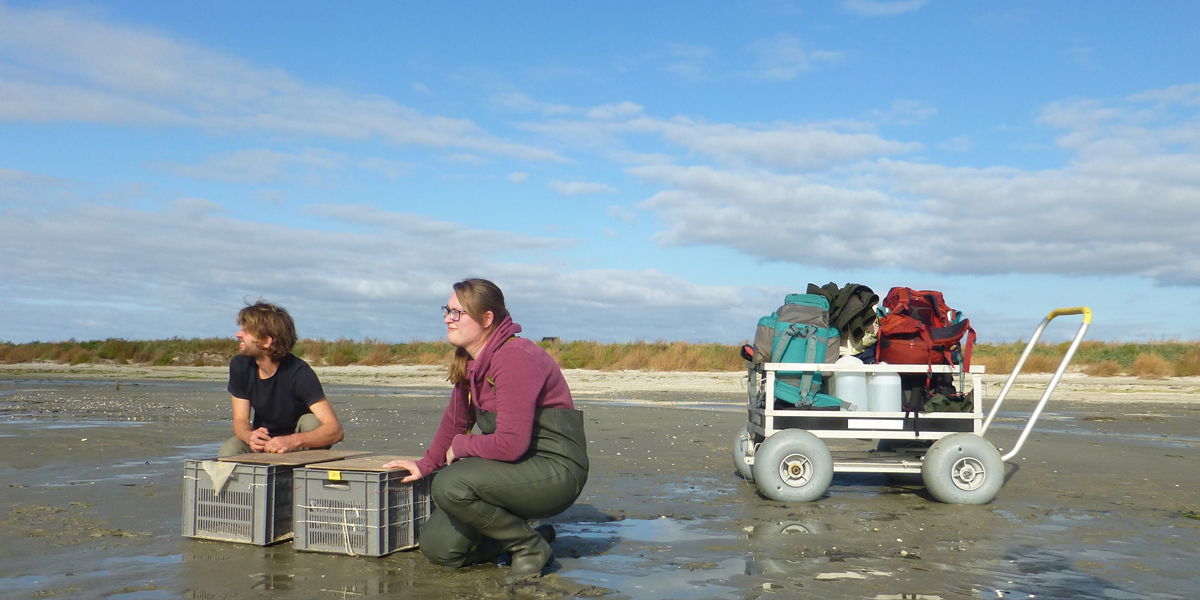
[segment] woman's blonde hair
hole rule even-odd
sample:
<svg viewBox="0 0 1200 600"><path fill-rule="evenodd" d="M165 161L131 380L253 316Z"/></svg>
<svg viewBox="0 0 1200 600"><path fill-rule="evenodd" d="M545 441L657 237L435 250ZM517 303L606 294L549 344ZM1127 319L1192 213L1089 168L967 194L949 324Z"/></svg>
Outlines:
<svg viewBox="0 0 1200 600"><path fill-rule="evenodd" d="M453 287L456 296L466 313L478 323L482 325L487 311L493 314L493 321L486 330L486 337L490 337L491 333L509 316L502 291L496 284L488 280L479 278L471 278L456 283ZM471 357L465 348L457 347L449 368L448 380L454 384L458 384L467 380L467 362Z"/></svg>

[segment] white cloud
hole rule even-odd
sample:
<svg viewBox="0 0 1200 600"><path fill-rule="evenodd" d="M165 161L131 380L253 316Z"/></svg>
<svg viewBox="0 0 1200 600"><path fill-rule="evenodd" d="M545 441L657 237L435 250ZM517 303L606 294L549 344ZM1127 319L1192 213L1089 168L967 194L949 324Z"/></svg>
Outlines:
<svg viewBox="0 0 1200 600"><path fill-rule="evenodd" d="M761 259L852 269L897 267L922 272L958 274L1042 273L1064 275L1129 275L1149 278L1163 284L1200 285L1200 172L1200 133L1191 117L1169 119L1169 114L1135 106L1113 106L1095 101L1081 100L1047 105L1039 122L1061 129L1060 146L1077 154L1064 168L1035 171L1007 167L959 168L881 158L820 176L779 175L761 171L724 171L709 167L647 166L627 170L649 184L668 186L637 206L655 212L668 227L654 238L663 245L709 244L729 247ZM1147 100L1169 94L1145 95Z"/></svg>
<svg viewBox="0 0 1200 600"><path fill-rule="evenodd" d="M619 239L619 234L614 230L608 227L602 227L601 232L607 237L613 239Z"/></svg>
<svg viewBox="0 0 1200 600"><path fill-rule="evenodd" d="M398 179L409 174L417 166L413 163L375 157L360 160L358 164L360 168L379 173L392 180Z"/></svg>
<svg viewBox="0 0 1200 600"><path fill-rule="evenodd" d="M888 1L866 0L843 0L842 7L858 15L871 17L878 16L890 16L918 10L928 3L928 0L898 0Z"/></svg>
<svg viewBox="0 0 1200 600"><path fill-rule="evenodd" d="M0 167L0 204L10 203L44 207L62 203L73 203L78 201L76 194L78 189L84 187L77 182L40 174Z"/></svg>
<svg viewBox="0 0 1200 600"><path fill-rule="evenodd" d="M1200 83L1192 83L1171 86L1164 88L1152 90L1132 95L1127 100L1137 103L1150 101L1163 106L1174 104L1189 104L1193 105L1200 104Z"/></svg>
<svg viewBox="0 0 1200 600"><path fill-rule="evenodd" d="M514 92L502 94L496 97L496 102L500 105L511 110L518 112L537 112L547 116L571 112L572 108L566 105L556 104L537 101L524 94Z"/></svg>
<svg viewBox="0 0 1200 600"><path fill-rule="evenodd" d="M767 126L744 126L729 124L709 124L681 117L666 121L645 119L632 122L631 127L635 130L660 134L667 140L694 152L710 156L721 163L729 165L760 165L805 170L825 168L832 165L872 156L909 153L921 149L919 144L886 140L872 133L839 131L836 126L822 125L807 126L784 123Z"/></svg>
<svg viewBox="0 0 1200 600"><path fill-rule="evenodd" d="M65 185L70 183L66 180L49 176L0 167L0 181L9 184L60 184Z"/></svg>
<svg viewBox="0 0 1200 600"><path fill-rule="evenodd" d="M489 163L489 161L481 157L467 153L456 153L443 157L446 161L454 163L478 166Z"/></svg>
<svg viewBox="0 0 1200 600"><path fill-rule="evenodd" d="M203 180L242 183L270 183L278 181L282 176L286 167L290 165L326 170L339 168L345 161L345 155L318 149L306 149L298 153L288 153L267 149L246 149L227 154L210 156L201 165L184 165L165 162L157 163L159 167L177 175L194 179Z"/></svg>
<svg viewBox="0 0 1200 600"><path fill-rule="evenodd" d="M627 224L634 224L637 220L637 214L635 210L628 209L619 205L612 205L606 209L606 214L612 218L623 222Z"/></svg>
<svg viewBox="0 0 1200 600"><path fill-rule="evenodd" d="M887 110L875 110L871 112L872 119L880 123L898 125L914 125L926 122L937 115L937 109L925 102L916 100L894 100Z"/></svg>
<svg viewBox="0 0 1200 600"><path fill-rule="evenodd" d="M577 181L565 182L557 180L553 180L548 183L547 187L564 195L571 196L594 194L616 194L618 190L604 183Z"/></svg>
<svg viewBox="0 0 1200 600"><path fill-rule="evenodd" d="M507 176L507 180L512 183L516 184L525 183L528 179L528 173L524 172L513 172Z"/></svg>
<svg viewBox="0 0 1200 600"><path fill-rule="evenodd" d="M286 197L284 193L278 190L271 189L257 190L251 195L254 199L265 204L269 204L280 205L285 203Z"/></svg>
<svg viewBox="0 0 1200 600"><path fill-rule="evenodd" d="M707 63L714 53L712 48L701 46L681 44L669 44L668 50L673 59L665 68L669 72L673 73L689 81L701 81L709 78Z"/></svg>
<svg viewBox="0 0 1200 600"><path fill-rule="evenodd" d="M888 140L872 132L872 124L852 121L805 124L786 123L750 124L709 123L681 116L669 120L645 116L634 116L625 120L560 121L522 124L525 129L554 137L564 142L602 151L620 162L669 164L670 157L631 154L623 148L623 136L631 134L654 135L691 153L710 157L723 165L804 170L817 170L870 157L911 153L923 148L919 143Z"/></svg>
<svg viewBox="0 0 1200 600"><path fill-rule="evenodd" d="M380 139L394 144L449 148L529 160L563 162L567 160L549 150L495 138L470 120L426 115L383 96L359 94L305 84L281 70L260 67L225 54L171 40L151 31L102 22L65 11L16 9L0 5L0 58L12 66L0 82L0 120L40 122L74 121L143 126L155 125L197 127L223 132L263 131L282 135L344 139Z"/></svg>
<svg viewBox="0 0 1200 600"><path fill-rule="evenodd" d="M817 63L840 61L843 55L839 52L806 50L798 38L788 35L780 35L758 41L750 45L750 50L757 55L757 65L746 74L752 78L769 81L784 81L794 79L801 73L812 70Z"/></svg>
<svg viewBox="0 0 1200 600"><path fill-rule="evenodd" d="M430 93L430 88L426 85L422 83L418 82L412 82L411 86L412 90L418 93L425 94Z"/></svg>
<svg viewBox="0 0 1200 600"><path fill-rule="evenodd" d="M703 286L657 271L577 270L546 253L572 245L572 240L528 237L496 231L474 230L457 224L360 205L311 207L308 212L331 224L346 224L347 228L316 229L243 221L213 202L190 198L155 212L119 206L91 204L48 213L0 209L0 306L12 325L3 334L12 340L121 337L149 337L233 334L233 318L243 298L262 296L285 305L297 318L301 336L382 337L396 341L436 338L443 334L437 312L453 282L468 276L486 276L502 285L514 314L530 336L550 335L607 340L666 337L685 331L694 340L741 339L752 314L744 314L743 290L724 286ZM496 256L528 256L540 262L498 262ZM690 326L697 318L713 325L700 333ZM49 314L63 314L66 306L72 319L44 319ZM48 298L56 304L48 314Z"/></svg>
<svg viewBox="0 0 1200 600"><path fill-rule="evenodd" d="M644 107L631 102L626 101L616 104L610 104L596 107L591 109L586 112L586 116L591 119L604 120L610 120L623 119L642 115L644 111Z"/></svg>

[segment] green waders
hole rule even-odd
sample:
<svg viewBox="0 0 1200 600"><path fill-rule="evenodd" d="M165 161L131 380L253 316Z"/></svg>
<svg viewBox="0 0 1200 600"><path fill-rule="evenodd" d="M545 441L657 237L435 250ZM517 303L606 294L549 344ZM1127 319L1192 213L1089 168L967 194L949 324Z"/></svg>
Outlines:
<svg viewBox="0 0 1200 600"><path fill-rule="evenodd" d="M582 411L550 408L536 410L530 448L523 457L511 463L474 457L459 460L439 471L433 479L431 493L438 510L431 515L420 531L420 551L434 563L451 568L488 560L503 552L512 552L510 572L506 582L513 582L540 575L542 569L553 560L553 552L547 542L526 520L552 517L568 509L579 496L587 480L589 467ZM478 410L477 423L484 434L495 432L495 414Z"/></svg>

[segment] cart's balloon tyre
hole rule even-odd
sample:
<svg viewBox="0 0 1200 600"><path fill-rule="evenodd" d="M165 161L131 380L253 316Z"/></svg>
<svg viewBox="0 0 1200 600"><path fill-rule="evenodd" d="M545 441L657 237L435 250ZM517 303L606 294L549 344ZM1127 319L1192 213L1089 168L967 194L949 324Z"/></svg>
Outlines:
<svg viewBox="0 0 1200 600"><path fill-rule="evenodd" d="M830 451L820 439L806 431L794 429L779 432L766 439L755 453L753 474L759 490L769 499L786 502L808 502L820 498L829 487L833 473L833 461Z"/></svg>
<svg viewBox="0 0 1200 600"><path fill-rule="evenodd" d="M991 443L977 435L966 433L956 433L945 437L934 443L925 456L922 467L922 475L926 488L935 500L951 504L985 504L993 500L1003 485L1005 474L1004 464L999 453Z"/></svg>
<svg viewBox="0 0 1200 600"><path fill-rule="evenodd" d="M933 442L928 440L908 440L880 439L877 446L877 451L882 452L894 452L904 449L913 449L918 451L928 449ZM885 475L888 480L895 483L903 485L919 485L923 483L922 475L918 473L886 473Z"/></svg>
<svg viewBox="0 0 1200 600"><path fill-rule="evenodd" d="M748 481L754 481L751 465L746 463L745 458L754 455L754 440L749 431L748 426L744 426L738 433L735 439L732 451L734 464L737 471L742 477Z"/></svg>

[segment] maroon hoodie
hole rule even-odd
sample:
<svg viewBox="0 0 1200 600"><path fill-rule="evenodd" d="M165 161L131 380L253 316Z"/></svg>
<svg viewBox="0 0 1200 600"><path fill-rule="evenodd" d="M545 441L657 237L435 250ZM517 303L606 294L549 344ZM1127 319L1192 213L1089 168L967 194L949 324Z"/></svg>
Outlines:
<svg viewBox="0 0 1200 600"><path fill-rule="evenodd" d="M569 388L556 362L543 349L527 339L514 337L523 329L508 316L494 331L478 357L467 362L468 380L455 385L448 405L429 449L417 464L422 474L427 475L445 463L446 450L452 446L457 458L478 457L507 462L515 461L525 454L531 442L535 410L541 408L574 408ZM475 408L496 413L496 432L487 435L467 433L475 421Z"/></svg>

